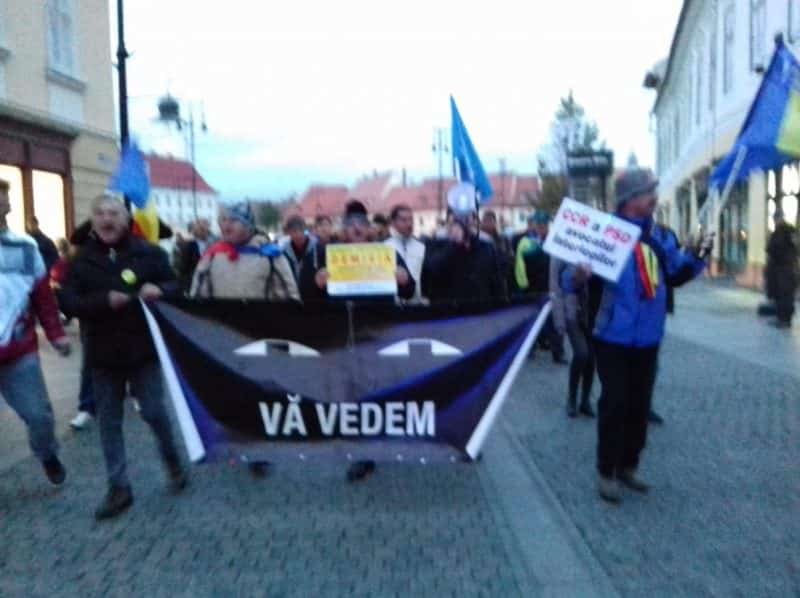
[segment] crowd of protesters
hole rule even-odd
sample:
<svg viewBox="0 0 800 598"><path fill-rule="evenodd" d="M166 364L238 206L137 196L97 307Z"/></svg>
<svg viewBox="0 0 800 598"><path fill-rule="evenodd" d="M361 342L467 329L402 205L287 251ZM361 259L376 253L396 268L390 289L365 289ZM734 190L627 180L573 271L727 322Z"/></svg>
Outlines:
<svg viewBox="0 0 800 598"><path fill-rule="evenodd" d="M190 227L191 238L176 237L171 263L164 251L132 235L128 211L118 197L104 194L94 200L90 222L78 228L69 243L52 244L31 219L27 236L10 233L4 220L9 211L8 185L0 180L0 267L3 273L3 290L15 312L10 324L0 331L0 392L28 427L31 447L52 483L61 484L67 473L58 458L52 412L37 355L35 319L41 323L50 342L63 356L71 351L61 323L78 319L83 358L78 415L70 423L78 430L96 417L107 471L108 492L94 514L99 520L115 516L132 505L133 495L127 473L122 426L124 397L136 396L143 418L154 432L171 489L179 492L189 481L178 453L164 405L162 378L139 299L149 301L173 297L291 301L308 304L328 300L327 244L379 242L395 249L397 293L384 300L413 305L472 301L499 302L523 295L550 296L552 308L537 345L550 351L555 364L565 363L565 336L572 350L566 390L566 415L596 417L591 398L596 368L602 387L598 408L597 490L604 500L619 502L621 484L641 493L649 489L636 473L652 413L652 396L665 317L672 305L671 290L701 273L710 247L708 239L681 249L673 232L653 222L656 184L645 171L630 170L617 180L617 215L643 231L633 255L614 284L593 275L588 265L570 265L551 257L543 250L551 215L538 209L528 217L526 230L512 237L501 231L495 212L450 212L431 238L414 236L414 213L408 205L395 205L388 216L369 214L363 202L350 200L337 228L329 215L319 215L312 224L294 215L284 222L284 238L277 243L259 229L247 201L222 207L219 215L220 239L212 236L208 221L198 220ZM798 276L794 234L781 221L767 248L772 264L768 285L783 323L791 321ZM375 469L373 461L358 461L348 469L348 480L361 479ZM253 474L265 474L265 463L250 463Z"/></svg>

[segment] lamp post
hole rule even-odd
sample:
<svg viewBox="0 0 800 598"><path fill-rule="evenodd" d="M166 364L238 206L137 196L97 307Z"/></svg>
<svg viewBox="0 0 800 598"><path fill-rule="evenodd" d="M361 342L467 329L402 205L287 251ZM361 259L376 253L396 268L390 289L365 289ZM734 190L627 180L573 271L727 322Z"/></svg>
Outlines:
<svg viewBox="0 0 800 598"><path fill-rule="evenodd" d="M118 42L117 55L118 83L119 107L120 131L120 138L122 149L128 144L129 138L129 128L128 105L126 61L129 55L125 46L124 37L124 11L123 0L117 0ZM126 207L130 212L130 200L126 195L125 200Z"/></svg>
<svg viewBox="0 0 800 598"><path fill-rule="evenodd" d="M191 184L193 211L194 220L198 221L197 202L197 188L195 141L195 128L194 107L190 102L189 107L189 116L188 120L183 119L180 114L180 105L178 101L168 93L158 101L158 109L159 113L158 120L168 125L173 122L179 131L183 131L185 126L187 130L190 155L190 161L192 169L191 176ZM202 132L207 132L207 126L204 113L201 116L200 127Z"/></svg>
<svg viewBox="0 0 800 598"><path fill-rule="evenodd" d="M444 193L443 186L443 155L449 152L449 148L444 141L446 130L442 128L435 128L436 137L432 146L432 150L438 157L438 192L437 203L438 217L441 217L442 213L442 205Z"/></svg>

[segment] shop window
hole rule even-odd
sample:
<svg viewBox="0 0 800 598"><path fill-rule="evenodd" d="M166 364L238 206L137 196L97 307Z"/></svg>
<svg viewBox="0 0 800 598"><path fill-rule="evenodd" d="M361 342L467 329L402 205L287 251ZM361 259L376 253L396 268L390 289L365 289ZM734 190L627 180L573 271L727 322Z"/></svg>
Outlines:
<svg viewBox="0 0 800 598"><path fill-rule="evenodd" d="M17 233L25 233L25 220L23 194L22 179L22 173L20 169L12 166L0 164L0 178L9 183L10 187L9 194L11 210L7 217L7 223L10 230Z"/></svg>
<svg viewBox="0 0 800 598"><path fill-rule="evenodd" d="M64 185L61 175L43 171L33 170L33 192L34 212L39 223L39 228L49 237L54 240L66 237L65 218Z"/></svg>

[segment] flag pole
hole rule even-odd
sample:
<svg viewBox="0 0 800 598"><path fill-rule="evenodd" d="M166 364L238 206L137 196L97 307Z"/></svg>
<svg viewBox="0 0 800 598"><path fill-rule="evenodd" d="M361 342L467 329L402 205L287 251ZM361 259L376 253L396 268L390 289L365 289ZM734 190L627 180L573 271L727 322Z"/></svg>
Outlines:
<svg viewBox="0 0 800 598"><path fill-rule="evenodd" d="M702 228L701 222L705 220L707 215L711 210L711 204L718 204L718 210L721 212L728 203L732 189L738 177L747 154L747 146L741 145L737 153L736 158L732 167L721 194L716 188L711 200L706 202L698 215L698 224ZM718 222L711 221L708 227L709 232L716 232Z"/></svg>

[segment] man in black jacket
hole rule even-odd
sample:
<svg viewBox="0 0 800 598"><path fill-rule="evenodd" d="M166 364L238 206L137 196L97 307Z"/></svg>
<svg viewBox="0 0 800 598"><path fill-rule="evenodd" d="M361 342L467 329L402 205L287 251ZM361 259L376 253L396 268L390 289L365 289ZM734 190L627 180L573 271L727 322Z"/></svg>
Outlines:
<svg viewBox="0 0 800 598"><path fill-rule="evenodd" d="M96 401L97 416L109 483L108 493L94 514L98 520L117 516L132 504L133 498L127 474L122 428L125 387L128 382L139 401L142 417L154 431L174 492L186 487L187 477L176 447L163 401L163 382L154 346L148 331L140 300L153 301L167 295L177 295L179 290L165 253L159 248L133 236L129 230L129 215L122 202L114 196L104 195L94 200L92 207L92 232L74 262L61 293L65 313L79 318L86 331L86 356L91 372Z"/></svg>
<svg viewBox="0 0 800 598"><path fill-rule="evenodd" d="M766 270L767 294L775 303L777 319L775 325L779 328L791 328L795 307L795 299L798 286L800 282L800 268L798 268L798 251L795 228L784 220L783 212L779 210L774 213L775 228L767 243L767 265Z"/></svg>
<svg viewBox="0 0 800 598"><path fill-rule="evenodd" d="M208 220L202 218L195 221L192 225L191 231L193 236L192 240L176 241L177 259L175 264L180 286L182 292L187 293L189 292L195 270L201 258L207 249L214 241L210 233L210 226Z"/></svg>
<svg viewBox="0 0 800 598"><path fill-rule="evenodd" d="M326 258L326 246L318 243L313 250L305 254L299 276L299 289L303 302L308 303L328 300L327 286L329 275ZM343 243L368 243L370 230L367 209L359 200L352 200L346 205L344 217ZM399 298L408 299L413 297L417 283L410 274L402 257L398 254L396 258L396 275ZM372 301L381 297L371 297ZM386 296L391 300L395 297Z"/></svg>
<svg viewBox="0 0 800 598"><path fill-rule="evenodd" d="M327 285L330 277L327 265L326 246L318 243L311 252L306 252L300 272L299 288L303 302L312 304L328 300ZM343 243L369 243L370 227L366 207L359 200L352 200L345 206L343 237ZM413 297L416 283L409 273L401 256L396 254L396 278L399 298L407 299ZM347 480L354 481L362 479L375 470L375 462L371 460L360 460L352 463L347 469ZM396 298L387 295L368 298L372 300L392 300Z"/></svg>
<svg viewBox="0 0 800 598"><path fill-rule="evenodd" d="M461 302L502 300L507 297L504 275L501 270L494 246L480 238L470 225L471 216L456 215L448 228L448 239L433 240L426 250L422 279L426 282L423 292L432 302L453 301Z"/></svg>
<svg viewBox="0 0 800 598"><path fill-rule="evenodd" d="M38 220L34 217L29 217L26 228L28 233L36 242L45 265L46 271L49 273L54 264L58 261L59 257L58 249L53 241L40 229Z"/></svg>

